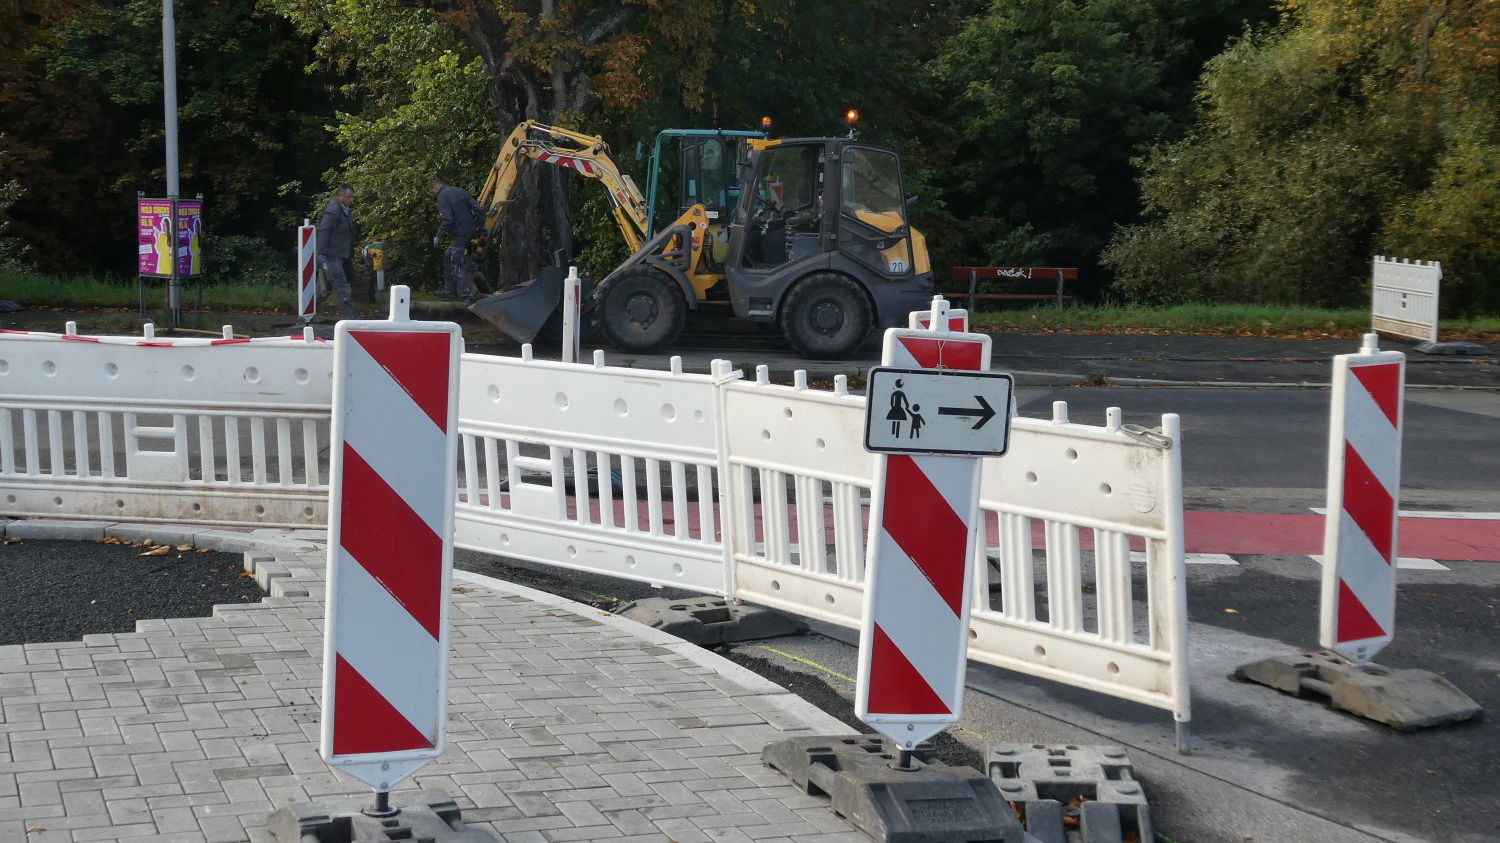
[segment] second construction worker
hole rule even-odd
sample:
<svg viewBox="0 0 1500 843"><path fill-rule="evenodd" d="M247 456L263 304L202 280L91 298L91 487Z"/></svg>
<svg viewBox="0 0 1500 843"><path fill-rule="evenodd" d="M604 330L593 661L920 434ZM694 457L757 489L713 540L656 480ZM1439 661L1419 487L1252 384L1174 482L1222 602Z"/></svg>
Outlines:
<svg viewBox="0 0 1500 843"><path fill-rule="evenodd" d="M440 178L433 178L430 185L442 223L433 239L433 248L440 248L444 234L451 236L451 241L443 255L444 295L448 297L460 297L467 305L477 301L476 291L466 272L465 255L468 244L477 228L483 213L482 207L468 192L459 187L445 184Z"/></svg>

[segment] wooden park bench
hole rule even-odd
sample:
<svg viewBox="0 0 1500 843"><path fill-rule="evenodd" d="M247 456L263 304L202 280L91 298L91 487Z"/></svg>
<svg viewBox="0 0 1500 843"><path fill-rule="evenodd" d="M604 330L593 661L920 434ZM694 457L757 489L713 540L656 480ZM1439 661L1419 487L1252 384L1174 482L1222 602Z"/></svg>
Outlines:
<svg viewBox="0 0 1500 843"><path fill-rule="evenodd" d="M950 279L954 282L967 282L966 286L950 283L941 291L946 295L966 295L968 299L968 308L971 312L976 310L976 303L982 301L1044 301L1053 300L1059 307L1073 296L1063 294L1066 281L1077 281L1078 267L1054 267L1010 266L1005 267L953 267ZM1050 293L1024 292L978 292L978 284L982 281L1028 281L1035 280L1050 281L1055 279L1055 291Z"/></svg>

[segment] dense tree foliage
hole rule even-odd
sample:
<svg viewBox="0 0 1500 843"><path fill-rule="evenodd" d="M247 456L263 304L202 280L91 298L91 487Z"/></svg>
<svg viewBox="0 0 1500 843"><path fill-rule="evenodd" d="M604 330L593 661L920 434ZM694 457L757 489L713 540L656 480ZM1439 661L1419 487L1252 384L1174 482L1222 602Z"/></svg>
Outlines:
<svg viewBox="0 0 1500 843"><path fill-rule="evenodd" d="M436 220L426 182L435 174L477 192L505 134L525 118L601 134L642 186L651 142L661 128L754 128L768 114L784 136L840 133L845 108L862 111L861 136L902 150L907 184L939 266L971 262L1079 264L1093 283L1138 300L1218 299L1347 302L1359 295L1375 251L1444 260L1450 303L1500 308L1500 165L1497 161L1500 5L1479 0L587 0L222 0L178 4L184 191L207 194L216 268L266 257L285 264L289 226L318 207L339 180L356 185L356 217L367 238L388 240L396 280L430 286L439 270L429 242ZM0 10L0 257L51 269L128 273L134 191L161 191L159 0L16 0ZM624 256L598 185L555 169L531 166L505 216L490 280L508 284L530 277L563 247L600 273Z"/></svg>
<svg viewBox="0 0 1500 843"><path fill-rule="evenodd" d="M1500 307L1500 45L1500 4L1484 0L1286 0L1284 22L1272 30L1243 37L1210 62L1201 82L1202 113L1188 138L1158 147L1146 160L1143 187L1151 222L1122 231L1107 254L1124 292L1137 298L1178 301L1203 298L1343 304L1360 301L1368 287L1370 256L1381 253L1442 260L1445 268L1445 304L1456 311Z"/></svg>

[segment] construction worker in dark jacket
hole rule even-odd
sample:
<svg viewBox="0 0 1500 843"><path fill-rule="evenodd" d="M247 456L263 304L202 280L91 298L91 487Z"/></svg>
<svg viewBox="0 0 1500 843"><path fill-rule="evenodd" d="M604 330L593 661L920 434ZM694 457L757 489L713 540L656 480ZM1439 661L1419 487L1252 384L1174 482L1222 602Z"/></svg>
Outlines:
<svg viewBox="0 0 1500 843"><path fill-rule="evenodd" d="M451 234L451 241L444 253L444 297L461 297L466 304L473 304L477 299L476 291L467 275L465 264L465 252L483 214L483 208L462 188L445 184L441 179L434 178L430 185L442 222L433 240L433 248L441 248L442 236Z"/></svg>
<svg viewBox="0 0 1500 843"><path fill-rule="evenodd" d="M359 316L353 305L350 279L353 273L352 254L355 233L350 210L354 201L354 193L351 185L342 182L335 190L334 198L328 202L318 216L316 227L317 261L326 285L319 297L326 296L328 286L337 294L342 319L353 319Z"/></svg>

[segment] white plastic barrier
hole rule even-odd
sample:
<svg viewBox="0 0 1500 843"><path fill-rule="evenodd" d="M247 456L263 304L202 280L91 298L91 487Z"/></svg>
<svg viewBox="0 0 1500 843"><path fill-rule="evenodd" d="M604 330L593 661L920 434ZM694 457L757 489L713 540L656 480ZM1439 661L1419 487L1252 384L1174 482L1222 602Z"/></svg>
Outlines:
<svg viewBox="0 0 1500 843"><path fill-rule="evenodd" d="M1160 432L1123 428L1113 408L1105 428L1068 423L1065 404L1059 403L1054 420L1014 419L1009 455L985 461L981 489L989 570L981 573L971 617L971 659L1166 709L1182 724L1191 719L1187 669L1180 446L1177 416L1165 415ZM861 447L865 399L849 395L841 378L831 393L807 389L804 376L792 387L766 384L763 366L756 383L728 383L721 389L731 518L732 593L738 598L844 626L860 625L872 456ZM1136 575L1133 554L1144 569ZM1135 611L1137 594L1145 612Z"/></svg>
<svg viewBox="0 0 1500 843"><path fill-rule="evenodd" d="M235 339L226 327L226 339L156 340L149 324L143 337L81 337L72 333L0 332L0 513L5 515L266 525L303 525L327 520L326 470L332 358L328 344L312 338Z"/></svg>
<svg viewBox="0 0 1500 843"><path fill-rule="evenodd" d="M715 382L708 376L682 374L680 358L673 358L671 372L605 367L602 352L596 352L593 366L533 360L527 346L522 358L464 355L460 392L461 475L456 532L456 545L537 562L722 595L726 575L717 500L719 451L714 411Z"/></svg>
<svg viewBox="0 0 1500 843"><path fill-rule="evenodd" d="M749 384L726 361L715 361L710 375L684 375L676 357L669 372L608 367L598 351L591 365L532 360L527 347L521 358L465 354L460 381L457 546L545 564L744 599L824 621L857 628L862 601L872 457L862 447L864 403L837 377L833 391L810 389L803 372L792 387L767 384L765 366ZM289 525L326 523L331 357L328 344L306 339L187 341L0 333L0 514ZM1059 403L1052 420L1015 418L1008 456L985 461L981 488L986 566L980 566L971 621L971 659L1166 709L1184 724L1189 720L1180 445L1177 416L1164 416L1160 432L1123 427L1114 409L1103 427L1072 424Z"/></svg>
<svg viewBox="0 0 1500 843"><path fill-rule="evenodd" d="M1372 330L1436 343L1438 339L1439 289L1442 274L1441 263L1375 256L1372 265Z"/></svg>

